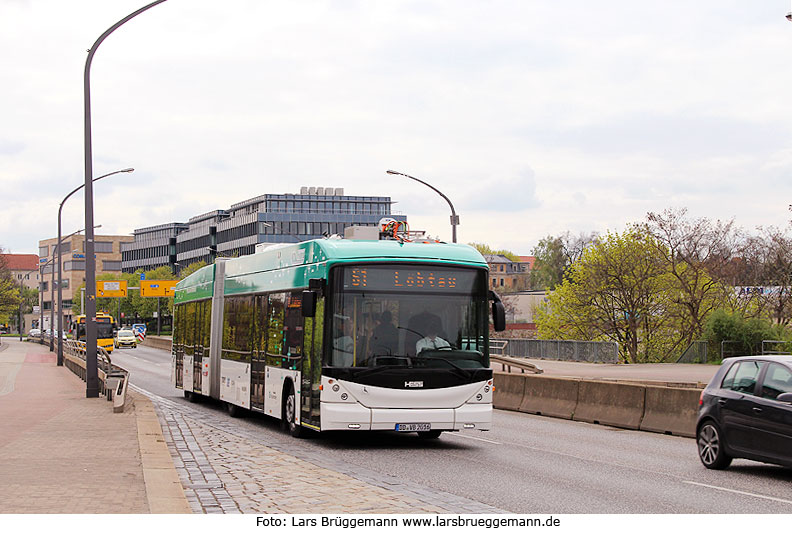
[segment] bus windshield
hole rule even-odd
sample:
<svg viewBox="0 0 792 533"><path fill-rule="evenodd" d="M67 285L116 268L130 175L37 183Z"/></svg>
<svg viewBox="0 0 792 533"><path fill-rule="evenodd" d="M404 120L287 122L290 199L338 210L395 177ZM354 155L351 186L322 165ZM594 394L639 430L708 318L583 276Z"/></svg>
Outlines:
<svg viewBox="0 0 792 533"><path fill-rule="evenodd" d="M97 320L97 339L112 339L114 336L114 329L113 324L109 321ZM78 325L78 330L77 339L85 341L86 329L84 321L81 321Z"/></svg>
<svg viewBox="0 0 792 533"><path fill-rule="evenodd" d="M337 267L333 273L332 334L326 364L337 367L400 367L457 369L489 367L486 344L488 323L485 271L470 268L408 265L361 265Z"/></svg>

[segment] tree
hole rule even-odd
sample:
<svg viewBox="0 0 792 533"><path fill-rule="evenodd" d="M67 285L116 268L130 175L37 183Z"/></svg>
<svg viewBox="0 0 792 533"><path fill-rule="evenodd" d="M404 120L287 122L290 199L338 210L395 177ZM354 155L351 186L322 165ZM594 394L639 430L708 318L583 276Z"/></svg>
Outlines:
<svg viewBox="0 0 792 533"><path fill-rule="evenodd" d="M761 286L763 290L754 292L771 320L777 324L788 325L792 316L792 239L777 228L771 227L764 230L757 250L760 266L759 281L756 285Z"/></svg>
<svg viewBox="0 0 792 533"><path fill-rule="evenodd" d="M596 237L595 233L586 234L582 233L574 237L569 231L558 237L548 236L540 240L536 247L532 251L535 261L531 273L531 286L538 289L552 289L561 284L567 271L576 260L581 257L585 248L593 242Z"/></svg>
<svg viewBox="0 0 792 533"><path fill-rule="evenodd" d="M622 234L607 234L594 240L592 244L584 249L580 258L572 264L560 285L548 296L546 304L537 311L536 320L540 338L591 340L609 340L618 342L622 359L627 362L663 361L679 344L680 340L667 317L667 311L672 302L669 296L669 287L673 280L664 263L662 254L658 253L659 246L645 228L635 226Z"/></svg>
<svg viewBox="0 0 792 533"><path fill-rule="evenodd" d="M18 311L21 300L19 287L15 285L9 268L4 257L0 253L0 323L7 323L11 315Z"/></svg>
<svg viewBox="0 0 792 533"><path fill-rule="evenodd" d="M686 209L666 210L661 213L648 213L646 229L654 236L655 249L673 277L672 292L675 296L675 321L686 345L700 337L707 316L712 312L728 305L731 289L726 281L732 269L739 236L733 225L733 221L724 222L720 221L712 222L704 218L689 220Z"/></svg>
<svg viewBox="0 0 792 533"><path fill-rule="evenodd" d="M495 250L485 244L477 243L469 243L469 245L473 247L477 250L483 255L501 255L514 262L519 262L520 260L519 256L508 250Z"/></svg>
<svg viewBox="0 0 792 533"><path fill-rule="evenodd" d="M202 260L197 262L192 263L180 271L178 279L181 280L207 265L205 261Z"/></svg>

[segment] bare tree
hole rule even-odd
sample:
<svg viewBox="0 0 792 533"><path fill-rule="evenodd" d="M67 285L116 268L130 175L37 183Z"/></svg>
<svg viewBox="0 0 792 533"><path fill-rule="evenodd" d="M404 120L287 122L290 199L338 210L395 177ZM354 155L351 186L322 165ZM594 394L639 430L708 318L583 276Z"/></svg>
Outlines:
<svg viewBox="0 0 792 533"><path fill-rule="evenodd" d="M756 252L760 266L756 294L764 315L769 317L775 323L787 325L792 317L792 239L783 231L773 226L762 230L762 239L755 239L761 243L756 248Z"/></svg>
<svg viewBox="0 0 792 533"><path fill-rule="evenodd" d="M739 231L735 229L733 220L712 222L706 218L688 219L686 209L668 209L660 213L647 213L648 228L658 242L658 249L675 280L676 303L675 310L682 337L687 344L700 336L707 316L714 310L724 306L729 298L730 284L726 279L733 268L740 237Z"/></svg>

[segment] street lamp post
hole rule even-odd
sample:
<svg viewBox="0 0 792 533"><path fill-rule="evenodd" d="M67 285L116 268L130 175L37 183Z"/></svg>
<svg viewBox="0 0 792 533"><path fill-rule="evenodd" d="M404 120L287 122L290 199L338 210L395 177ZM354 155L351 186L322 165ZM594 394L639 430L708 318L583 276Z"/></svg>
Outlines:
<svg viewBox="0 0 792 533"><path fill-rule="evenodd" d="M86 397L99 397L99 386L97 366L97 344L95 266L93 220L92 159L90 93L90 69L92 60L99 46L111 33L131 19L166 0L157 0L128 15L113 25L100 36L89 50L84 69L84 123L85 193L86 261L86 307L85 311L86 339Z"/></svg>
<svg viewBox="0 0 792 533"><path fill-rule="evenodd" d="M58 343L57 366L63 366L63 361L62 322L63 320L62 305L62 269L60 257L60 244L58 250L57 272L58 278L58 295L57 299L58 313ZM61 230L62 210L65 203L71 196L84 187L84 184L82 184L67 194L60 204L58 214L58 242L61 243ZM106 177L120 173L126 173L133 172L134 168L126 168L94 178L92 182L98 181Z"/></svg>
<svg viewBox="0 0 792 533"><path fill-rule="evenodd" d="M40 288L44 278L43 269L48 265L56 261L56 250L58 262L60 264L60 248L63 242L74 235L84 231L84 229L80 229L62 238L58 238L54 246L51 258L43 264L39 265L40 275ZM50 327L51 332L50 339L50 351L53 351L53 343L52 336L54 336L54 293L55 273L53 264L51 275L51 312L50 316L51 320ZM43 341L43 301L44 293L40 290L41 299L40 304L40 317L39 328L41 332L41 338ZM94 227L97 228L102 226L100 225Z"/></svg>
<svg viewBox="0 0 792 533"><path fill-rule="evenodd" d="M452 228L452 242L457 243L457 235L456 226L459 225L459 217L456 213L452 202L443 193L433 186L426 182L412 176L399 172L391 170L387 170L386 173L394 175L401 175L423 184L430 188L440 195L449 204L451 211L451 215L450 220Z"/></svg>

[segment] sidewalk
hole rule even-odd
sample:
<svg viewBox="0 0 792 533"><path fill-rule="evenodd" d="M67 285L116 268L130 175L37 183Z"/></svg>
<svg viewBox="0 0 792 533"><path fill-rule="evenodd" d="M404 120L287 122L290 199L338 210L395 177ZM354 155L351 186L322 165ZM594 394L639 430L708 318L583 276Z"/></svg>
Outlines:
<svg viewBox="0 0 792 533"><path fill-rule="evenodd" d="M163 437L159 423L149 398L133 393L127 396L127 407L123 413L113 413L112 404L103 398L85 398L85 383L67 369L56 365L56 357L46 346L5 338L0 356L0 507L0 513L187 513L191 512Z"/></svg>

